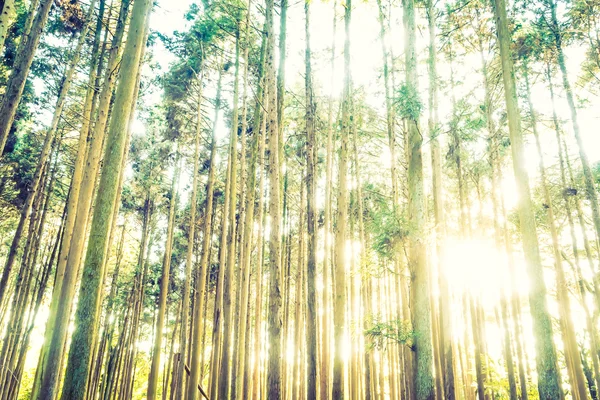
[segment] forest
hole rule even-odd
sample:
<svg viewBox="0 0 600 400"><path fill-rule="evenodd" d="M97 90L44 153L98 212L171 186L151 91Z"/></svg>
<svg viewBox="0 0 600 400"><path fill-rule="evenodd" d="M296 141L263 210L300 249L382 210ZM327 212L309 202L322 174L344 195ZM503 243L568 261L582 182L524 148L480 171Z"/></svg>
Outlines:
<svg viewBox="0 0 600 400"><path fill-rule="evenodd" d="M0 0L0 400L197 400L207 399L331 400L599 400L600 389L600 0Z"/></svg>

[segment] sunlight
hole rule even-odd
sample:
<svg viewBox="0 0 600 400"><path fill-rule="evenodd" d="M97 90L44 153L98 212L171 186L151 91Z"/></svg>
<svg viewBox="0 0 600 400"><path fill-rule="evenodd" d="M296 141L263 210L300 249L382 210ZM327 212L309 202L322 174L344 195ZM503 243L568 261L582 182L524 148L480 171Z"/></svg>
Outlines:
<svg viewBox="0 0 600 400"><path fill-rule="evenodd" d="M498 300L499 292L507 288L505 254L497 249L493 241L489 239L449 239L445 244L442 262L450 288L460 293L465 293L480 296L484 305L493 306Z"/></svg>

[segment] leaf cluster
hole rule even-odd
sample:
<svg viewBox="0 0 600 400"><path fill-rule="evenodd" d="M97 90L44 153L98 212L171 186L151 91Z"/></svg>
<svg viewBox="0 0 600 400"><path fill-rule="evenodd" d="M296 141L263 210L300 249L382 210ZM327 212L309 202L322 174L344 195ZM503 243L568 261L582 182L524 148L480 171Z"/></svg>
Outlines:
<svg viewBox="0 0 600 400"><path fill-rule="evenodd" d="M398 113L401 118L412 120L418 120L419 117L423 109L423 104L420 98L417 88L411 85L404 84L398 89L394 100L394 104Z"/></svg>
<svg viewBox="0 0 600 400"><path fill-rule="evenodd" d="M409 322L400 319L396 319L389 321L382 321L377 317L372 317L372 319L368 322L370 326L364 330L364 335L369 339L369 345L371 348L380 349L385 347L389 342L394 343L412 346L412 341L414 337L414 333Z"/></svg>

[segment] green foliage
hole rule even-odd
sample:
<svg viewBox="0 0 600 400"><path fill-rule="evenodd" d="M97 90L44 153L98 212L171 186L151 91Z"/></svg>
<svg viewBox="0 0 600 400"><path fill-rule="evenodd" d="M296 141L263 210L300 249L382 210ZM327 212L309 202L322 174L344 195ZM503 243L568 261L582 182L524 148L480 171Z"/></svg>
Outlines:
<svg viewBox="0 0 600 400"><path fill-rule="evenodd" d="M13 150L6 153L4 158L0 160L0 168L3 172L3 180L0 184L0 199L4 202L9 203L20 208L25 201L29 188L32 183L34 173L38 162L37 157L41 146L40 137L34 134L24 134L26 135L15 136L15 141Z"/></svg>
<svg viewBox="0 0 600 400"><path fill-rule="evenodd" d="M382 258L392 259L394 256L396 245L401 239L407 236L407 232L406 221L399 220L391 214L386 214L378 216L381 218L380 230L376 231L373 240L373 248Z"/></svg>
<svg viewBox="0 0 600 400"><path fill-rule="evenodd" d="M363 191L365 210L365 221L366 227L372 235L372 247L380 258L391 260L394 256L394 253L401 240L408 236L408 223L403 214L396 215L392 203L389 198L382 195L383 189L376 186L370 183L365 183Z"/></svg>
<svg viewBox="0 0 600 400"><path fill-rule="evenodd" d="M159 39L164 43L165 47L177 57L177 61L171 66L169 71L162 78L162 84L164 88L166 99L173 101L179 101L186 98L190 83L197 78L203 67L203 62L207 57L220 51L219 42L224 39L227 33L233 34L237 28L236 15L234 17L220 9L224 6L206 4L202 9L197 5L193 5L185 16L189 21L194 20L194 23L188 31L184 32L175 31L172 37L158 34Z"/></svg>
<svg viewBox="0 0 600 400"><path fill-rule="evenodd" d="M411 346L414 335L413 331L409 322L398 319L387 321L381 321L378 316L373 316L368 322L369 328L364 330L364 334L370 341L369 345L373 348L382 349L389 343L397 343Z"/></svg>
<svg viewBox="0 0 600 400"><path fill-rule="evenodd" d="M417 88L405 84L400 87L397 92L394 101L395 106L399 116L402 118L413 120L417 120L422 112L423 104L419 96Z"/></svg>
<svg viewBox="0 0 600 400"><path fill-rule="evenodd" d="M593 178L594 180L597 184L600 183L600 162L593 164L591 167ZM578 176L576 177L577 181L581 181L579 179L580 177ZM580 176L584 175L581 173L579 173Z"/></svg>

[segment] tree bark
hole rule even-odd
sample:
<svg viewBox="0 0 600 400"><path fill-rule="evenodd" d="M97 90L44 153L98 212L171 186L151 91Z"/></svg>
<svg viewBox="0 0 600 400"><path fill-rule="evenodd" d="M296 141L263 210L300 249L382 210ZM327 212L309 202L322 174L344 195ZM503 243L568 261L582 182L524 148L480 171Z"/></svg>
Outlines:
<svg viewBox="0 0 600 400"><path fill-rule="evenodd" d="M0 52L4 49L5 40L9 29L13 21L12 21L16 14L15 8L14 4L15 0L4 0L4 3L0 10Z"/></svg>
<svg viewBox="0 0 600 400"><path fill-rule="evenodd" d="M177 186L179 175L179 146L177 146L175 164L176 167L173 175L171 188L166 239L159 291L158 307L158 311L156 319L151 365L148 379L147 396L147 400L154 400L157 395L157 389L161 359L163 332L166 313L170 274L174 226L175 222L175 212L177 205Z"/></svg>
<svg viewBox="0 0 600 400"><path fill-rule="evenodd" d="M505 97L508 119L508 125L511 142L514 174L519 194L518 208L524 253L531 285L529 299L536 342L536 360L538 376L538 387L540 399L547 400L563 398L557 366L556 350L553 341L553 331L546 301L546 288L540 256L539 247L530 193L529 181L524 158L523 141L514 73L514 69L510 47L510 35L507 21L505 0L493 0L493 5L499 46L500 50Z"/></svg>
<svg viewBox="0 0 600 400"><path fill-rule="evenodd" d="M411 297L412 321L414 333L413 343L414 353L414 369L415 373L414 388L416 399L421 400L434 400L433 368L431 326L431 310L429 284L429 273L425 243L425 223L422 148L423 139L419 130L419 115L413 115L408 121L408 211L411 228L409 239L409 266L411 274ZM404 9L405 55L407 93L416 96L418 92L415 14L413 0L403 0Z"/></svg>
<svg viewBox="0 0 600 400"><path fill-rule="evenodd" d="M0 157L3 151L14 121L15 115L22 96L25 85L42 33L47 21L51 7L54 2L53 0L42 0L40 6L35 15L30 31L22 37L11 75L7 83L6 90L0 106ZM34 8L31 12L35 12Z"/></svg>
<svg viewBox="0 0 600 400"><path fill-rule="evenodd" d="M352 9L352 2L348 0L345 6L344 79L344 85L342 97L342 114L341 141L338 159L338 184L337 217L335 234L334 297L333 311L334 315L334 339L335 347L333 371L332 398L343 400L345 396L344 371L345 367L344 362L345 353L344 342L346 327L346 276L345 271L347 267L346 247L347 233L348 201L347 177L348 161L348 146L351 129L351 96L350 47L350 32Z"/></svg>
<svg viewBox="0 0 600 400"><path fill-rule="evenodd" d="M277 100L277 95L274 60L275 46L275 39L273 33L273 0L266 0L267 51L265 67L266 79L265 86L269 94L268 111L266 115L267 122L268 148L268 158L269 194L270 234L268 242L269 248L269 269L270 283L268 307L269 352L267 370L267 397L271 399L279 399L282 395L282 321L281 306L282 302L281 287L281 190L279 141L280 137L278 125Z"/></svg>
<svg viewBox="0 0 600 400"><path fill-rule="evenodd" d="M317 237L316 220L317 216L316 201L316 191L317 187L316 180L317 171L316 164L316 150L317 146L314 122L315 106L313 97L312 76L312 63L310 27L310 2L305 0L305 38L306 42L305 49L305 96L306 108L305 115L307 142L306 152L307 160L307 173L306 177L307 197L307 272L306 279L307 283L306 314L307 378L307 399L317 399L317 342L316 279L317 253Z"/></svg>
<svg viewBox="0 0 600 400"><path fill-rule="evenodd" d="M124 147L127 141L128 125L133 105L137 72L140 67L147 25L153 4L148 0L135 0L120 73L121 79L115 95L115 102L107 139L103 168L98 188L98 195L91 224L90 235L84 266L79 299L75 320L75 329L70 348L65 382L62 391L62 397L75 400L84 398L86 391L86 380L89 369L90 345L97 330L98 319L97 312L100 295L108 235L117 200L117 188L114 182L118 177L125 154Z"/></svg>
<svg viewBox="0 0 600 400"><path fill-rule="evenodd" d="M219 71L219 78L217 84L217 91L215 105L215 112L213 124L210 159L210 163L206 193L206 204L203 230L200 269L196 282L195 295L196 296L193 319L193 334L192 341L193 347L190 368L190 374L187 392L187 399L192 400L196 399L198 395L197 384L200 384L200 372L203 367L200 363L200 352L205 349L201 344L205 323L203 319L202 311L204 307L206 282L209 265L210 247L212 235L212 224L216 161L216 148L217 124L221 103L221 90L222 68ZM201 95L198 106L197 135L200 136L201 132Z"/></svg>

